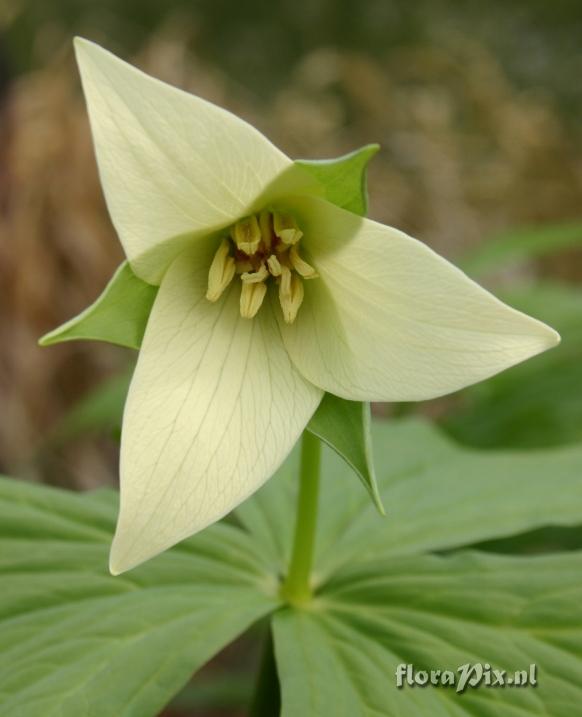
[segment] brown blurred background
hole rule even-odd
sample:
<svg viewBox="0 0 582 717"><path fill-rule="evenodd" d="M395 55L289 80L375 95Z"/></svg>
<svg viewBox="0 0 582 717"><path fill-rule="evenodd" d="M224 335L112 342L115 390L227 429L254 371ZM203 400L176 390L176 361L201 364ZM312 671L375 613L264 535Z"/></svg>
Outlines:
<svg viewBox="0 0 582 717"><path fill-rule="evenodd" d="M239 4L224 1L2 0L0 5L0 472L80 489L115 483L117 448L110 430L79 430L65 440L59 428L84 396L111 377L127 374L132 352L101 344L70 343L46 349L36 347L39 336L81 310L97 296L123 256L109 221L99 187L85 110L70 41L75 33L95 40L156 76L227 107L259 127L291 157L331 158L370 142L380 142L382 150L370 167L370 216L416 235L455 262L490 241L492 236L522 227L550 227L578 222L582 211L582 6L578 1L519 0L513 3L289 0L278 4L255 0ZM529 374L508 373L502 385L504 396L512 376L521 376L521 387L503 414L473 411L474 442L483 446L510 443L503 425L508 410L514 425L524 426L523 412L537 411L536 429L514 442L534 446L546 435L548 415L556 437L549 442L582 438L581 343L574 345L566 332L559 364L546 364L546 385L534 361ZM507 277L498 271L497 282L561 282L557 305L567 318L581 315L582 296L573 294L582 275L582 255L578 247L513 265ZM421 409L434 416L451 416L451 426L468 424L465 415L453 413L467 401L462 395ZM554 408L535 403L543 384ZM115 402L118 392L101 396L101 408ZM228 690L245 693L245 686L228 680ZM495 392L489 391L489 408L501 405Z"/></svg>

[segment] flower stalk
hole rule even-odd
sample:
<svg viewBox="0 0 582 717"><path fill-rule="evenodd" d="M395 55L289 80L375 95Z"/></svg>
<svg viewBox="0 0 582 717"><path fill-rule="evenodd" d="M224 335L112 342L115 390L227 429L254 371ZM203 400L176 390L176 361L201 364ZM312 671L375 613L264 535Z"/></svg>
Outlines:
<svg viewBox="0 0 582 717"><path fill-rule="evenodd" d="M301 452L301 459L297 508L294 538L292 552L288 574L282 586L281 593L282 598L292 605L300 605L310 600L312 593L310 579L313 561L316 536L320 476L321 448L320 440L306 429L303 434Z"/></svg>

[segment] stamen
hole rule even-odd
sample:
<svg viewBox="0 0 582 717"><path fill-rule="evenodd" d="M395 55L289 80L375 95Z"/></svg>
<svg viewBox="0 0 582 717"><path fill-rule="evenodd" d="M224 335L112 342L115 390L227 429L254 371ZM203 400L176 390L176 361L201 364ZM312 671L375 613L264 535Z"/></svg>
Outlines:
<svg viewBox="0 0 582 717"><path fill-rule="evenodd" d="M257 271L253 272L246 272L242 274L241 279L245 284L257 283L262 282L269 276L269 272L267 268L263 262Z"/></svg>
<svg viewBox="0 0 582 717"><path fill-rule="evenodd" d="M277 212L273 212L273 225L276 236L280 238L283 243L289 246L297 243L303 235L303 233L296 224L294 217L288 214Z"/></svg>
<svg viewBox="0 0 582 717"><path fill-rule="evenodd" d="M233 257L229 256L230 245L227 239L223 239L214 257L209 270L208 281L208 289L205 297L212 302L217 301L228 286L232 280L235 274L235 263Z"/></svg>
<svg viewBox="0 0 582 717"><path fill-rule="evenodd" d="M298 274L305 279L309 279L318 278L318 274L314 268L300 257L297 246L295 245L291 247L289 254L289 258L292 266Z"/></svg>
<svg viewBox="0 0 582 717"><path fill-rule="evenodd" d="M267 289L266 284L262 283L243 283L242 286L240 298L240 313L243 318L253 318L259 310L263 302Z"/></svg>
<svg viewBox="0 0 582 717"><path fill-rule="evenodd" d="M233 240L239 250L251 257L258 249L261 239L261 231L256 216L253 215L237 222L232 229L231 234Z"/></svg>
<svg viewBox="0 0 582 717"><path fill-rule="evenodd" d="M273 230L271 214L267 211L261 211L259 218L259 222L262 240L264 245L265 251L270 252L273 240Z"/></svg>
<svg viewBox="0 0 582 717"><path fill-rule="evenodd" d="M240 312L243 318L253 318L261 308L270 282L278 286L279 299L284 319L287 323L293 323L304 299L304 288L302 280L316 278L318 274L315 268L301 257L298 244L303 235L293 216L284 212L264 210L236 222L230 229L230 237L223 239L213 259L209 271L207 297L210 301L217 301L236 274L241 279Z"/></svg>
<svg viewBox="0 0 582 717"><path fill-rule="evenodd" d="M277 277L281 275L281 265L278 258L273 254L268 258L267 262L269 270L272 276Z"/></svg>
<svg viewBox="0 0 582 717"><path fill-rule="evenodd" d="M304 288L301 279L298 275L292 273L288 267L283 265L281 268L282 272L279 287L279 298L285 322L291 324L295 319L304 297Z"/></svg>

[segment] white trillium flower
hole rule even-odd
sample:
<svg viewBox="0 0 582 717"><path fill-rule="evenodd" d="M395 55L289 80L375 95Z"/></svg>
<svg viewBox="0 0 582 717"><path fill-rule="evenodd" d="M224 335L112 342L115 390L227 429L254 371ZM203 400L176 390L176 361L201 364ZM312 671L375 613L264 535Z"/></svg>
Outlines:
<svg viewBox="0 0 582 717"><path fill-rule="evenodd" d="M559 337L550 327L505 305L419 241L399 231L355 215L326 201L317 182L250 125L219 107L153 79L90 42L77 39L76 48L103 188L110 214L134 274L159 288L148 322L126 405L122 427L120 514L111 554L111 572L124 572L221 518L259 488L276 470L293 447L326 391L346 399L365 401L408 401L434 398L483 380L558 343Z"/></svg>

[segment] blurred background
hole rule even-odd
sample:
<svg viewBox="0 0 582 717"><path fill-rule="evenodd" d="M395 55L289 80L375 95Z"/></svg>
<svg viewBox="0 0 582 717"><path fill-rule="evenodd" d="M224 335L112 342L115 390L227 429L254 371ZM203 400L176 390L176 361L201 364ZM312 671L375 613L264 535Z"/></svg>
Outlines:
<svg viewBox="0 0 582 717"><path fill-rule="evenodd" d="M578 0L491 2L364 0L284 0L278 4L255 0L237 4L223 0L101 0L97 2L74 0L1 0L0 11L0 472L76 489L115 484L119 419L133 356L131 352L101 344L71 343L45 349L37 348L38 337L85 307L98 295L122 258L99 188L85 109L72 53L71 37L77 33L96 41L150 73L226 107L253 123L293 158L332 158L369 142L380 142L382 149L369 168L370 216L417 236L514 305L554 325L564 336L560 348L457 395L425 404L375 407L380 416L422 411L458 441L479 448L532 449L582 440L582 141L582 6ZM247 688L244 677L207 694L199 685L194 699L236 703ZM236 714L192 707L192 693L171 714ZM221 662L246 660L236 649Z"/></svg>

